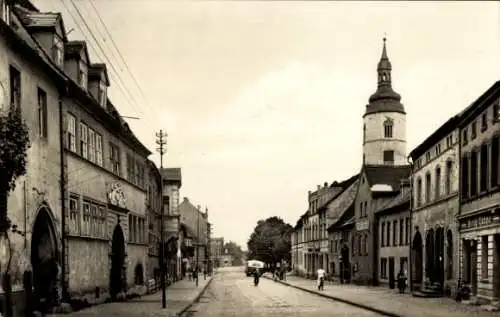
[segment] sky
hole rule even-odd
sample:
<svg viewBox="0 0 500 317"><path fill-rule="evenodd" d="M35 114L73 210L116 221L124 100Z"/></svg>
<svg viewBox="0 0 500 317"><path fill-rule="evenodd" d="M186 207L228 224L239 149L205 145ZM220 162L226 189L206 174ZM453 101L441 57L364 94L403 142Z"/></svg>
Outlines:
<svg viewBox="0 0 500 317"><path fill-rule="evenodd" d="M407 133L408 153L450 117L471 103L500 77L500 3L493 2L343 2L115 0L33 0L41 11L61 12L70 40L88 40L91 61L107 63L111 79L110 98L122 115L140 118L127 120L137 137L154 152L150 158L159 166L159 154L155 152L155 133L162 129L168 133L167 153L164 159L166 167L182 167L181 196L209 209L209 221L214 225L214 235L234 241L244 247L258 220L277 215L293 226L307 208L307 192L326 182L341 181L359 172L362 159L362 118L369 96L376 91L376 67L382 51L382 38L386 35L388 53L393 67L392 78L394 90L400 94L407 113Z"/></svg>

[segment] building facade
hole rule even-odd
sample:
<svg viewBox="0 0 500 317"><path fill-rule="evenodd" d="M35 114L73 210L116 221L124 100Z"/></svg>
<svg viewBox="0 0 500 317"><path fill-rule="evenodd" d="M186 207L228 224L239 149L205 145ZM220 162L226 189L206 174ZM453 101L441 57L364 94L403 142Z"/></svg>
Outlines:
<svg viewBox="0 0 500 317"><path fill-rule="evenodd" d="M147 180L145 172L148 168L147 158L151 153L133 134L107 96L107 89L109 82L105 64L94 64L89 60L85 42L67 42L65 56L67 73L70 78L69 90L73 98L65 100L65 163L67 167L68 231L67 235L68 253L68 291L72 297L105 298L106 292L114 299L133 285L143 285L148 261L147 212Z"/></svg>
<svg viewBox="0 0 500 317"><path fill-rule="evenodd" d="M179 192L182 186L182 179L181 168L164 168L159 170L162 177L163 187L164 228L165 242L165 252L167 271L167 275L172 279L179 279L182 275L181 267L182 265L182 254L181 250L184 243L185 231L181 230L180 216L178 208L179 204Z"/></svg>
<svg viewBox="0 0 500 317"><path fill-rule="evenodd" d="M156 166L152 161L148 160L147 163L148 182L147 191L147 226L148 238L148 263L146 271L148 274L146 279L153 279L158 280L160 277L160 258L161 226L161 216L163 205L161 188L162 184L162 178L160 172Z"/></svg>
<svg viewBox="0 0 500 317"><path fill-rule="evenodd" d="M500 136L500 112L499 108L500 92L500 82L497 82L462 113L459 126L460 132L460 210L459 214L460 232L460 268L462 280L470 284L472 292L479 300L500 301L500 172L499 140Z"/></svg>
<svg viewBox="0 0 500 317"><path fill-rule="evenodd" d="M66 77L63 72L64 64L58 53L40 48L43 31L36 29L24 19L23 12L37 10L29 2L22 5L0 1L0 49L2 53L0 59L0 103L0 115L5 116L9 110L19 110L29 130L30 147L27 152L27 173L17 180L15 189L8 193L6 212L12 227L7 233L11 242L10 252L4 235L0 239L0 274L2 278L8 272L11 278L13 303L7 307L3 289L0 285L0 311L5 312L11 308L15 316L21 316L26 305L26 295L31 293L31 286L24 285L23 280L27 276L32 282L36 302L49 301L56 305L61 298L61 276L46 274L56 267L61 267L62 237L62 215L61 202L62 198L60 157L62 152L61 141L61 106L60 101L66 89ZM49 21L57 21L52 26L44 29L48 33L52 32L52 38L59 37L65 39L64 27L59 14L38 13L43 17L47 17ZM55 291L47 285L57 286ZM8 268L9 257L11 262Z"/></svg>
<svg viewBox="0 0 500 317"><path fill-rule="evenodd" d="M327 204L327 214L329 225L327 229L329 240L329 264L328 271L331 276L340 278L342 282L349 281L351 269L350 260L350 253L349 242L351 239L352 228L354 227L353 219L354 215L354 201L358 188L359 180L357 174L350 179L346 181L345 188L340 194Z"/></svg>
<svg viewBox="0 0 500 317"><path fill-rule="evenodd" d="M186 196L178 207L181 223L187 227L193 241L194 253L188 260L191 267L199 267L203 270L207 269L208 260L207 256L208 242L208 211L207 207L203 213L200 206L194 206Z"/></svg>
<svg viewBox="0 0 500 317"><path fill-rule="evenodd" d="M459 186L458 182L459 162L459 142L458 129L459 115L451 118L425 140L410 153L413 163L413 193L412 216L412 272L411 285L413 290L428 296L450 295L455 292L458 278L458 262L455 257L459 240L457 219L459 206L458 195Z"/></svg>
<svg viewBox="0 0 500 317"><path fill-rule="evenodd" d="M411 192L409 180L403 180L400 189L400 193L379 209L375 214L378 225L378 259L379 267L377 279L380 284L385 284L392 289L396 288L397 276L401 272L406 276L408 276L409 269L408 265L409 261L410 230L410 206Z"/></svg>
<svg viewBox="0 0 500 317"><path fill-rule="evenodd" d="M223 253L224 243L224 238L222 237L213 237L215 238L211 238L210 242L211 248L211 253L212 261L214 265L215 268L221 266L221 258Z"/></svg>

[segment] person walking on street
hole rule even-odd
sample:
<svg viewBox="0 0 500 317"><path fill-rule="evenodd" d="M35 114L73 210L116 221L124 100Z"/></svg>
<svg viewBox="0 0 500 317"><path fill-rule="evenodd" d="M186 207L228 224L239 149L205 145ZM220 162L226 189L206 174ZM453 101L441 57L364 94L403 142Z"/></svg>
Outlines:
<svg viewBox="0 0 500 317"><path fill-rule="evenodd" d="M325 270L324 270L320 268L320 269L317 270L317 284L318 290L323 291L324 289L324 281L326 273Z"/></svg>

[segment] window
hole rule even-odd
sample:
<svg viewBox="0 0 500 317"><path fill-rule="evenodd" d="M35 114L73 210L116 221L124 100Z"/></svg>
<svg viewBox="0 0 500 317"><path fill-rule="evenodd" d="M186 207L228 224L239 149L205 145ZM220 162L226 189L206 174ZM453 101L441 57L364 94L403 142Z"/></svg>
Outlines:
<svg viewBox="0 0 500 317"><path fill-rule="evenodd" d="M386 239L386 245L389 246L390 246L391 236L391 223L389 222L387 222L387 226Z"/></svg>
<svg viewBox="0 0 500 317"><path fill-rule="evenodd" d="M452 176L453 170L453 162L451 161L447 161L446 164L445 186L445 191L446 195L449 195L451 192L451 182L453 175Z"/></svg>
<svg viewBox="0 0 500 317"><path fill-rule="evenodd" d="M400 260L400 270L404 272L405 272L405 275L408 271L408 258L406 257L401 257Z"/></svg>
<svg viewBox="0 0 500 317"><path fill-rule="evenodd" d="M452 147L453 143L453 139L452 135L451 135L447 137L446 140L446 144L447 148L448 148Z"/></svg>
<svg viewBox="0 0 500 317"><path fill-rule="evenodd" d="M131 182L131 183L135 183L135 176L136 178L135 169L135 162L131 154L127 154L127 159L126 164L127 170L127 180Z"/></svg>
<svg viewBox="0 0 500 317"><path fill-rule="evenodd" d="M478 175L477 170L478 170L477 166L478 156L476 151L473 151L471 154L470 181L470 187L471 185L470 194L471 196L475 196L477 193L477 181Z"/></svg>
<svg viewBox="0 0 500 317"><path fill-rule="evenodd" d="M112 172L116 174L117 175L121 175L120 168L121 170L121 165L120 152L118 146L110 142L109 144L110 154L110 158L111 168Z"/></svg>
<svg viewBox="0 0 500 317"><path fill-rule="evenodd" d="M472 121L471 130L471 140L475 139L477 135L477 124L475 120L473 123Z"/></svg>
<svg viewBox="0 0 500 317"><path fill-rule="evenodd" d="M88 129L89 134L88 141L88 155L89 159L91 162L95 162L96 160L96 152L95 154L96 147L95 142L96 144L95 136L95 132L93 129L89 128Z"/></svg>
<svg viewBox="0 0 500 317"><path fill-rule="evenodd" d="M435 198L436 200L439 199L440 195L441 195L440 191L441 183L441 170L439 166L436 168L435 183Z"/></svg>
<svg viewBox="0 0 500 317"><path fill-rule="evenodd" d="M61 67L62 65L63 67L63 56L64 58L63 49L63 43L61 39L58 35L55 35L54 38L53 43L52 56L56 64Z"/></svg>
<svg viewBox="0 0 500 317"><path fill-rule="evenodd" d="M447 260L448 258L447 267L447 279L452 279L453 277L453 243L452 234L451 230L447 230Z"/></svg>
<svg viewBox="0 0 500 317"><path fill-rule="evenodd" d="M388 118L384 123L384 137L387 138L392 138L393 136L393 122L392 120Z"/></svg>
<svg viewBox="0 0 500 317"><path fill-rule="evenodd" d="M439 155L441 152L441 148L440 144L437 144L435 148L436 156L440 156Z"/></svg>
<svg viewBox="0 0 500 317"><path fill-rule="evenodd" d="M488 235L484 235L482 236L481 237L481 278L483 279L487 279L488 277Z"/></svg>
<svg viewBox="0 0 500 317"><path fill-rule="evenodd" d="M90 203L86 201L84 201L83 204L83 215L82 230L82 235L89 236L91 233L91 218Z"/></svg>
<svg viewBox="0 0 500 317"><path fill-rule="evenodd" d="M393 223L392 241L392 246L396 246L397 245L396 241L397 233L397 220L394 220Z"/></svg>
<svg viewBox="0 0 500 317"><path fill-rule="evenodd" d="M432 202L431 201L431 177L430 173L427 173L426 175L425 194L426 203Z"/></svg>
<svg viewBox="0 0 500 317"><path fill-rule="evenodd" d="M99 100L98 100L100 105L104 108L106 108L107 103L106 86L104 83L104 82L101 81L99 85Z"/></svg>
<svg viewBox="0 0 500 317"><path fill-rule="evenodd" d="M363 124L363 142L366 142L366 124Z"/></svg>
<svg viewBox="0 0 500 317"><path fill-rule="evenodd" d="M6 24L10 25L11 23L10 16L11 18L10 11L10 5L7 1L3 0L5 1L0 1L0 6L1 4L0 10L1 16L0 18L5 21Z"/></svg>
<svg viewBox="0 0 500 317"><path fill-rule="evenodd" d="M368 212L367 202L365 200L364 205L365 216L367 216Z"/></svg>
<svg viewBox="0 0 500 317"><path fill-rule="evenodd" d="M500 107L498 103L493 106L493 111L492 116L493 120L491 121L496 122L500 121Z"/></svg>
<svg viewBox="0 0 500 317"><path fill-rule="evenodd" d="M80 234L80 228L79 224L80 224L79 214L80 214L79 209L78 198L74 196L71 196L69 202L70 219L69 224L69 228L70 234L72 234L76 235Z"/></svg>
<svg viewBox="0 0 500 317"><path fill-rule="evenodd" d="M430 152L426 152L426 162L429 162L431 159L431 153Z"/></svg>
<svg viewBox="0 0 500 317"><path fill-rule="evenodd" d="M102 145L103 147L102 140L102 136L96 132L95 135L96 156L96 163L100 166L104 165L103 164L103 150Z"/></svg>
<svg viewBox="0 0 500 317"><path fill-rule="evenodd" d="M500 185L499 179L500 161L499 157L500 157L499 147L500 143L500 137L495 135L492 139L491 152L491 177L490 179L491 187L496 187L494 186Z"/></svg>
<svg viewBox="0 0 500 317"><path fill-rule="evenodd" d="M136 185L140 186L141 182L141 170L140 172L141 167L139 163L136 161L135 165L136 165L135 169L136 175L135 179L136 183Z"/></svg>
<svg viewBox="0 0 500 317"><path fill-rule="evenodd" d="M488 179L488 148L487 144L483 144L481 147L480 152L480 179L479 177L480 185L480 192L483 192L487 190Z"/></svg>
<svg viewBox="0 0 500 317"><path fill-rule="evenodd" d="M384 151L383 154L384 164L386 164L390 165L394 164L394 151Z"/></svg>
<svg viewBox="0 0 500 317"><path fill-rule="evenodd" d="M404 219L401 219L399 222L399 244L400 246L404 244L405 240L404 229L405 224L404 223Z"/></svg>
<svg viewBox="0 0 500 317"><path fill-rule="evenodd" d="M88 70L87 66L84 61L80 61L79 65L78 82L81 87L87 90L88 82L87 76Z"/></svg>
<svg viewBox="0 0 500 317"><path fill-rule="evenodd" d="M417 179L416 194L416 199L417 207L422 205L422 179L420 178Z"/></svg>
<svg viewBox="0 0 500 317"><path fill-rule="evenodd" d="M384 247L385 245L385 238L384 240L385 232L385 223L384 221L381 225L380 241L381 247Z"/></svg>
<svg viewBox="0 0 500 317"><path fill-rule="evenodd" d="M67 145L66 145L69 150L73 152L76 152L76 118L72 115L68 113L67 116L68 119L67 124Z"/></svg>
<svg viewBox="0 0 500 317"><path fill-rule="evenodd" d="M103 238L107 238L107 230L106 232L107 224L107 212L105 208L106 207L100 206L98 207L99 213L99 232L98 230L99 237Z"/></svg>
<svg viewBox="0 0 500 317"><path fill-rule="evenodd" d="M90 207L90 234L93 238L94 237L98 236L99 219L98 214L98 208L95 204L91 204Z"/></svg>
<svg viewBox="0 0 500 317"><path fill-rule="evenodd" d="M481 119L481 132L482 132L486 131L488 127L487 116L487 112L486 112L482 114Z"/></svg>
<svg viewBox="0 0 500 317"><path fill-rule="evenodd" d="M466 145L468 142L468 136L467 129L465 128L462 133L462 139L463 145Z"/></svg>
<svg viewBox="0 0 500 317"><path fill-rule="evenodd" d="M12 66L9 67L10 85L10 104L12 109L20 109L21 105L21 77L20 73L17 69Z"/></svg>
<svg viewBox="0 0 500 317"><path fill-rule="evenodd" d="M363 217L364 216L363 211L363 204L361 201L359 205L360 205L360 216Z"/></svg>
<svg viewBox="0 0 500 317"><path fill-rule="evenodd" d="M460 159L462 160L461 167L461 189L462 193L461 194L463 199L469 197L469 160L467 156L465 156Z"/></svg>
<svg viewBox="0 0 500 317"><path fill-rule="evenodd" d="M383 279L387 279L387 258L381 258L381 263L380 268L381 266L380 278Z"/></svg>
<svg viewBox="0 0 500 317"><path fill-rule="evenodd" d="M405 244L408 245L410 240L410 219L411 218L407 217L405 219Z"/></svg>
<svg viewBox="0 0 500 317"><path fill-rule="evenodd" d="M39 136L46 139L48 136L48 130L47 123L48 119L47 108L47 95L45 91L40 88L38 88L38 124Z"/></svg>
<svg viewBox="0 0 500 317"><path fill-rule="evenodd" d="M81 122L80 123L80 153L83 158L87 159L88 157L88 127L85 123Z"/></svg>

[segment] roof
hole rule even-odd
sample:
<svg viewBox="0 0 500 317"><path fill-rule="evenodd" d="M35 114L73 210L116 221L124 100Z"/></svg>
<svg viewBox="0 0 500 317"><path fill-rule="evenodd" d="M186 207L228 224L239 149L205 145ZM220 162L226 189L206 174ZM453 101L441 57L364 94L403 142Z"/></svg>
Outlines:
<svg viewBox="0 0 500 317"><path fill-rule="evenodd" d="M491 102L491 99L496 98L500 95L500 81L497 81L489 88L470 105L460 113L460 121L459 126L461 127L469 123L472 119L477 113L482 111L485 107L489 106L489 102Z"/></svg>
<svg viewBox="0 0 500 317"><path fill-rule="evenodd" d="M363 168L368 182L370 186L379 185L387 185L391 187L393 192L398 192L401 184L401 180L409 177L411 170L411 165L365 165Z"/></svg>
<svg viewBox="0 0 500 317"><path fill-rule="evenodd" d="M181 168L164 168L159 170L165 180L170 181L176 181L180 182L182 181Z"/></svg>
<svg viewBox="0 0 500 317"><path fill-rule="evenodd" d="M318 210L325 209L329 203L333 201L338 197L348 188L354 183L358 180L359 174L356 174L345 180L340 182L334 181L330 187L334 187L340 189L336 192L335 192L331 198L327 200L322 204L318 206Z"/></svg>
<svg viewBox="0 0 500 317"><path fill-rule="evenodd" d="M327 212L326 212L328 220L334 223L338 221L343 215L346 210L353 204L356 197L359 181L359 177L354 182L335 199L330 202L327 207Z"/></svg>
<svg viewBox="0 0 500 317"><path fill-rule="evenodd" d="M378 213L392 210L410 203L411 194L411 190L407 189L409 190L404 191L401 195L398 195L394 198L390 200L384 205L375 212Z"/></svg>
<svg viewBox="0 0 500 317"><path fill-rule="evenodd" d="M355 223L355 216L349 216L351 217L347 217L344 219L339 219L339 221L335 223L332 223L327 229L328 232L330 232L336 229L345 227L356 224Z"/></svg>
<svg viewBox="0 0 500 317"><path fill-rule="evenodd" d="M29 11L23 8L18 8L21 13L21 19L24 25L29 28L34 27L41 27L39 28L48 27L55 27L59 21L60 13L46 12L39 12Z"/></svg>
<svg viewBox="0 0 500 317"><path fill-rule="evenodd" d="M106 64L102 63L92 63L88 69L88 74L89 78L93 77L97 77L104 73L106 82L108 85L109 87L109 81L107 69Z"/></svg>
<svg viewBox="0 0 500 317"><path fill-rule="evenodd" d="M411 151L409 155L415 160L428 150L431 147L437 143L445 136L454 130L458 125L460 118L460 114L457 114L449 119L443 124L434 132L429 136L419 145L415 149Z"/></svg>

